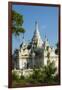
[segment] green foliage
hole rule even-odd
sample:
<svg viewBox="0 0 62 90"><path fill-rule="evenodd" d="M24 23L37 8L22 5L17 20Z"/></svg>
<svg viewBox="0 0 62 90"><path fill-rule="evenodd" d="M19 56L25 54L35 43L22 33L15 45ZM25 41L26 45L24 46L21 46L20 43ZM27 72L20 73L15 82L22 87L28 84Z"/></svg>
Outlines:
<svg viewBox="0 0 62 90"><path fill-rule="evenodd" d="M54 64L54 62L50 62L49 60L46 66L43 66L42 70L41 68L37 69L33 69L33 73L30 77L30 81L36 83L50 83L54 82L54 75L56 72L56 68Z"/></svg>
<svg viewBox="0 0 62 90"><path fill-rule="evenodd" d="M49 62L49 60L47 66L43 66L41 70L41 68L37 69L34 68L33 71L33 73L26 77L23 76L23 75L19 77L14 73L13 76L13 83L15 80L17 84L18 83L21 85L34 84L43 84L41 83L54 84L59 83L59 76L55 74L56 72L56 68L54 66L54 62ZM14 74L15 74L15 75L14 76Z"/></svg>
<svg viewBox="0 0 62 90"><path fill-rule="evenodd" d="M25 31L23 27L22 28L23 22L23 16L15 11L13 9L12 12L12 33L18 36L19 36L20 33L24 33Z"/></svg>
<svg viewBox="0 0 62 90"><path fill-rule="evenodd" d="M60 83L60 81L59 74L57 74L54 76L54 80L56 83Z"/></svg>
<svg viewBox="0 0 62 90"><path fill-rule="evenodd" d="M25 78L22 74L20 77L21 80L24 80Z"/></svg>
<svg viewBox="0 0 62 90"><path fill-rule="evenodd" d="M36 80L38 80L40 76L40 69L33 69L33 71L32 78Z"/></svg>
<svg viewBox="0 0 62 90"><path fill-rule="evenodd" d="M55 80L53 80L54 78L54 74L55 74L57 69L56 68L54 64L54 62L49 62L48 60L47 66L45 66L43 67L43 71L42 71L44 75L43 74L44 78L44 81L48 83L52 83L51 82Z"/></svg>
<svg viewBox="0 0 62 90"><path fill-rule="evenodd" d="M17 72L13 72L12 75L12 79L16 81L20 80L19 79L19 76L15 73Z"/></svg>

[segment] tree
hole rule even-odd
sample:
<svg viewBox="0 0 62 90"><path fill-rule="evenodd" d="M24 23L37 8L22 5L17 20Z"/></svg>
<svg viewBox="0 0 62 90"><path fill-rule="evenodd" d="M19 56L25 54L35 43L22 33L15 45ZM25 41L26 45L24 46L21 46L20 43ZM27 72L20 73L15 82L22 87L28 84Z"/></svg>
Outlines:
<svg viewBox="0 0 62 90"><path fill-rule="evenodd" d="M50 56L49 47L47 49L47 60L48 58L47 63L48 64L43 67L43 77L45 82L48 83L54 83L54 76L56 72L57 68L55 66L55 62L50 60Z"/></svg>
<svg viewBox="0 0 62 90"><path fill-rule="evenodd" d="M47 83L54 83L54 77L56 70L57 70L55 66L54 61L50 62L49 59L47 65L43 67L43 72L42 70L43 74L44 82Z"/></svg>
<svg viewBox="0 0 62 90"><path fill-rule="evenodd" d="M22 28L23 22L23 16L15 11L13 9L12 11L12 34L16 34L14 35L19 36L20 33L24 33L25 31L23 27Z"/></svg>

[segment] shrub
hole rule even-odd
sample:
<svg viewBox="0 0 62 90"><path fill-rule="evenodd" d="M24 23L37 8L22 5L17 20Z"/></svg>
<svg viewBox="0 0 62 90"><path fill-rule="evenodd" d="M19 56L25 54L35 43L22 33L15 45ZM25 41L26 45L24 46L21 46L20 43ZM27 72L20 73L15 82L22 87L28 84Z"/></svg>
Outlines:
<svg viewBox="0 0 62 90"><path fill-rule="evenodd" d="M19 81L19 76L15 73L17 72L13 72L12 75L12 79L17 81L18 79Z"/></svg>

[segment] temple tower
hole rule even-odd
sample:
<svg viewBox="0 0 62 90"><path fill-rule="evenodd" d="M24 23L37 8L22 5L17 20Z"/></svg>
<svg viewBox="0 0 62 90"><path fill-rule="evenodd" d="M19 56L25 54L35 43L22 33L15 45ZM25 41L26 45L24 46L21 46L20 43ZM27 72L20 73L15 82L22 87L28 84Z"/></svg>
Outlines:
<svg viewBox="0 0 62 90"><path fill-rule="evenodd" d="M40 48L41 46L42 48L43 42L40 36L38 25L37 20L35 23L35 29L34 34L32 39L32 43L36 45L36 46Z"/></svg>

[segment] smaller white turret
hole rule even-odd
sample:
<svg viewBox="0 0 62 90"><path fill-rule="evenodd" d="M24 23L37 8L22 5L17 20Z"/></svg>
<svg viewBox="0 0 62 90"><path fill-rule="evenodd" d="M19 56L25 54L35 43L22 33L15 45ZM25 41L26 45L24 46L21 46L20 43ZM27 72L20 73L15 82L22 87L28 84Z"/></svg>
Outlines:
<svg viewBox="0 0 62 90"><path fill-rule="evenodd" d="M49 43L47 37L45 36L44 46L45 50L48 46L49 48Z"/></svg>

